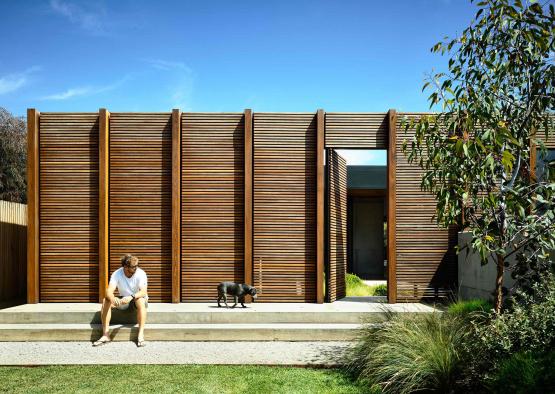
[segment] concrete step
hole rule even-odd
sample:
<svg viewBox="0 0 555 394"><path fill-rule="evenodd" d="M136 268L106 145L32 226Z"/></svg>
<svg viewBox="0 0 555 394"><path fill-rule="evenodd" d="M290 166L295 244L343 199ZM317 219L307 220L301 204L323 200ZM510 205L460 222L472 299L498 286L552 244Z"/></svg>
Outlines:
<svg viewBox="0 0 555 394"><path fill-rule="evenodd" d="M145 339L151 341L297 341L349 341L355 338L362 325L356 324L294 324L290 323L268 324L215 324L147 324L145 331ZM99 338L102 332L101 325L97 324L0 324L0 342L29 341L93 341ZM138 329L137 325L125 325L118 324L109 326L114 341L127 341L136 339Z"/></svg>
<svg viewBox="0 0 555 394"><path fill-rule="evenodd" d="M160 324L242 324L297 323L314 324L318 323L357 324L364 322L378 322L383 320L384 314L379 312L370 312L366 313L356 312L244 312L237 309L227 313L207 312L172 312L148 311L147 323ZM0 313L0 324L53 324L57 323L72 324L97 324L101 322L100 312L58 312L38 311L36 312L8 312ZM136 323L136 314L119 311L113 311L111 321L115 323L124 324Z"/></svg>
<svg viewBox="0 0 555 394"><path fill-rule="evenodd" d="M295 324L359 324L365 322L377 323L383 321L386 313L431 313L435 308L421 304L386 304L380 299L372 299L368 302L364 299L352 301L338 301L331 304L297 304L279 303L273 304L265 303L249 304L247 308L219 308L212 303L182 304L150 303L148 310L147 324L280 324L284 323ZM59 304L26 304L0 310L0 324L100 324L100 304L61 303ZM113 310L111 322L123 324L137 323L135 313Z"/></svg>

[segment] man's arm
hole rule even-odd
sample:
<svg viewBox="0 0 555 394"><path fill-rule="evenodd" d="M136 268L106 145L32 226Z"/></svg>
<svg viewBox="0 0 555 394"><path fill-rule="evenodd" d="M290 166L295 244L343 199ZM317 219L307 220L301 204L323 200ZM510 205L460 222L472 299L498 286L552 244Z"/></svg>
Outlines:
<svg viewBox="0 0 555 394"><path fill-rule="evenodd" d="M147 295L147 290L146 286L142 286L144 287L140 287L138 292L133 295L135 296L134 298L137 299L141 298ZM122 304L128 304L133 298L134 297L130 296L126 296L121 299Z"/></svg>
<svg viewBox="0 0 555 394"><path fill-rule="evenodd" d="M139 286L139 291L136 293L134 295L136 299L141 298L147 295L147 286L141 286L140 288Z"/></svg>

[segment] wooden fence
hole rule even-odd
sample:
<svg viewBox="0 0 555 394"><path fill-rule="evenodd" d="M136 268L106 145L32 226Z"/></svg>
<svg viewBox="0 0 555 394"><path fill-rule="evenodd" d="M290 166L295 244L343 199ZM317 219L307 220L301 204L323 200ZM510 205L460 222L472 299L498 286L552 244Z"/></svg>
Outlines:
<svg viewBox="0 0 555 394"><path fill-rule="evenodd" d="M26 257L27 245L27 205L5 201L0 201L0 302L25 299L26 295L26 267L27 261Z"/></svg>

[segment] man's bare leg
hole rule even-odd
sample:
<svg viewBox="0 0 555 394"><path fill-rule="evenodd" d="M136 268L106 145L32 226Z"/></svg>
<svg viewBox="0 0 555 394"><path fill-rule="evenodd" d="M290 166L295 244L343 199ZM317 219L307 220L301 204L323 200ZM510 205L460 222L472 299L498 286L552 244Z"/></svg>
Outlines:
<svg viewBox="0 0 555 394"><path fill-rule="evenodd" d="M145 300L144 298L140 298L135 300L136 307L137 311L137 320L139 325L138 338L138 342L144 342L144 329L146 321L147 312L145 304Z"/></svg>
<svg viewBox="0 0 555 394"><path fill-rule="evenodd" d="M108 298L104 298L101 310L101 316L102 328L103 334L100 339L99 339L93 343L93 346L100 346L106 343L110 342L109 333L109 325L111 317L111 313L112 303Z"/></svg>
<svg viewBox="0 0 555 394"><path fill-rule="evenodd" d="M109 326L111 318L111 311L112 305L109 299L106 297L103 302L101 313L102 328L103 332L103 337L105 337L109 338Z"/></svg>

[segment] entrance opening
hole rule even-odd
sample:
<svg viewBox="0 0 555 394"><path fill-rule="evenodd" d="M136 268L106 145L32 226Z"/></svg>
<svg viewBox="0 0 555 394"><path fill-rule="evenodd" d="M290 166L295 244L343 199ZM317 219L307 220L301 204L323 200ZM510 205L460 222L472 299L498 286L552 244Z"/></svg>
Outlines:
<svg viewBox="0 0 555 394"><path fill-rule="evenodd" d="M386 258L386 230L387 226L386 195L386 166L370 165L352 165L347 167L348 184L347 189L348 196L347 237L348 245L347 272L355 274L364 280L386 280L386 272L384 262Z"/></svg>
<svg viewBox="0 0 555 394"><path fill-rule="evenodd" d="M349 297L358 296L385 296L387 292L387 181L387 152L383 150L360 150L356 149L342 150L328 149L326 163L330 166L326 180L328 212L327 220L329 246L326 274L331 273L342 251L340 244L345 245L346 283L345 295ZM336 184L346 181L346 213L340 214L337 191L343 189ZM333 176L337 171L333 166L340 167L342 164L346 169L346 179L340 176ZM340 298L339 290L336 298ZM337 283L338 289L342 285ZM343 279L337 276L338 281Z"/></svg>

